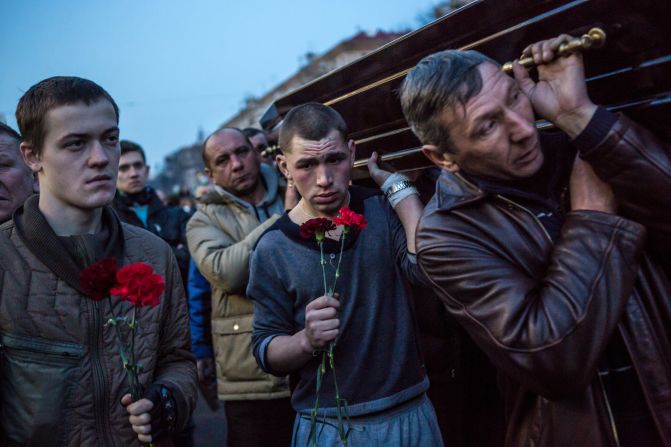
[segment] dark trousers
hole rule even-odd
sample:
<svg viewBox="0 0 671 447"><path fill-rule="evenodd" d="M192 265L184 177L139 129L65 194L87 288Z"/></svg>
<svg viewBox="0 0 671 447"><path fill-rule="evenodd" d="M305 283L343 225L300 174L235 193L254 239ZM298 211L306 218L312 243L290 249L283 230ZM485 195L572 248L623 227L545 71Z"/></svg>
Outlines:
<svg viewBox="0 0 671 447"><path fill-rule="evenodd" d="M289 447L291 442L295 413L290 404L290 397L270 400L226 401L224 405L227 423L228 439L228 447Z"/></svg>

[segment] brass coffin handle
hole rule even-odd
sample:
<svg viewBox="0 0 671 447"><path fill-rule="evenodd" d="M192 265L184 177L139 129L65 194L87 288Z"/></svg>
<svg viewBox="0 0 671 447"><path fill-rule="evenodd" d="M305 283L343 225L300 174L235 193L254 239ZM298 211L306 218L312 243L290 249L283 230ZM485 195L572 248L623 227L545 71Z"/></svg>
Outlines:
<svg viewBox="0 0 671 447"><path fill-rule="evenodd" d="M603 29L597 27L590 29L588 33L564 43L559 46L558 52L559 56L564 56L577 51L582 51L590 49L600 48L605 44L606 38L606 34ZM536 65L532 57L525 57L516 61L525 68L530 68ZM514 61L505 63L502 67L502 70L507 73L512 71Z"/></svg>

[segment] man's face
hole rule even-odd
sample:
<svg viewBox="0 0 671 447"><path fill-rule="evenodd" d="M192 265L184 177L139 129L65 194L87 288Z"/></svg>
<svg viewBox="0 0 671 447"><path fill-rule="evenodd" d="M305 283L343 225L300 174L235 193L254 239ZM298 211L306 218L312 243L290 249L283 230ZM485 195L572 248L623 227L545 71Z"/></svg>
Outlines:
<svg viewBox="0 0 671 447"><path fill-rule="evenodd" d="M268 141L264 133L259 133L249 138L249 139L254 149L257 153L259 155L260 161L270 164L274 163L272 157L268 156L262 156L261 152L268 148Z"/></svg>
<svg viewBox="0 0 671 447"><path fill-rule="evenodd" d="M117 189L126 194L133 194L141 192L145 187L149 173L149 168L145 163L140 153L136 151L131 151L120 156L117 183Z"/></svg>
<svg viewBox="0 0 671 447"><path fill-rule="evenodd" d="M209 166L205 170L214 183L236 196L243 197L253 193L259 184L259 163L257 155L246 138L242 133L232 129L226 129L209 138L205 150Z"/></svg>
<svg viewBox="0 0 671 447"><path fill-rule="evenodd" d="M278 156L279 167L288 179L292 180L303 199L314 214L331 216L336 214L346 199L355 152L355 147L353 141L345 142L337 130L332 130L327 136L319 141L307 140L297 135L293 137L291 144L291 151Z"/></svg>
<svg viewBox="0 0 671 447"><path fill-rule="evenodd" d="M478 66L483 83L481 92L469 100L464 109L460 104L444 111L438 121L448 127L451 139L456 152L440 154L438 161L429 154L430 158L447 169L455 171L461 169L467 173L502 180L510 180L529 177L539 171L544 159L534 121L534 114L528 98L520 89L515 81L493 64L485 62ZM425 152L431 150L431 146L425 146Z"/></svg>
<svg viewBox="0 0 671 447"><path fill-rule="evenodd" d="M0 133L0 223L4 222L10 219L13 211L23 204L23 202L33 193L33 176L31 171L24 162L20 154L19 141L8 135Z"/></svg>
<svg viewBox="0 0 671 447"><path fill-rule="evenodd" d="M91 210L108 204L114 196L120 150L119 141L119 131L115 112L110 102L106 100L100 100L90 105L79 103L60 106L50 110L45 117L45 136L41 154L37 155L29 144L23 143L21 147L26 161L34 172L38 172L40 188L40 208L43 203L60 213L67 213L69 209Z"/></svg>

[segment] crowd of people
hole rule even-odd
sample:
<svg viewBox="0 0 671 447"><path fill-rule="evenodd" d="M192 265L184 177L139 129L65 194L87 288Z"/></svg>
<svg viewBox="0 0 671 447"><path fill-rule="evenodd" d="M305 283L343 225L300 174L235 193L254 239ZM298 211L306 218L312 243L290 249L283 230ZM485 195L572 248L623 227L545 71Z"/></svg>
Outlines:
<svg viewBox="0 0 671 447"><path fill-rule="evenodd" d="M671 446L671 146L625 116L593 104L587 93L581 54L556 57L565 35L533 44L523 51L538 65L538 80L516 63L513 78L502 72L498 63L478 52L449 50L426 56L406 75L399 93L404 115L435 168L410 176L386 170L374 152L367 164L373 188L351 184L356 145L348 136L347 123L335 109L315 102L296 106L285 115L279 133L280 156L268 158L268 135L260 129L221 128L209 135L201 145L204 168L194 202L166 203L151 185L145 151L135 142L120 139L119 109L113 98L95 82L77 77L50 77L27 89L15 109L19 132L0 123L0 373L0 444L78 446L193 445L193 410L200 395L212 409L224 404L229 446L612 446ZM118 282L124 266L143 264L161 277L159 302L141 306L113 294L122 293L140 300L157 285L109 289L100 294L82 279L93 270L104 284L102 262L111 261ZM555 131L539 132L534 125L536 115L554 124ZM354 229L342 223L345 216L357 216Z"/></svg>

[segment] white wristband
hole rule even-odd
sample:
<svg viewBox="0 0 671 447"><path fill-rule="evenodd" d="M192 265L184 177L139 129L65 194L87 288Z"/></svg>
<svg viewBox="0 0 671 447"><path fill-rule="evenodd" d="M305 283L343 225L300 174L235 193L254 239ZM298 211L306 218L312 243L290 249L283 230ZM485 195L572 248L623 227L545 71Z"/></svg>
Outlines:
<svg viewBox="0 0 671 447"><path fill-rule="evenodd" d="M381 186L381 189L386 196L388 192L394 184L410 180L406 176L400 173L396 172L390 175Z"/></svg>
<svg viewBox="0 0 671 447"><path fill-rule="evenodd" d="M391 206L395 209L398 203L409 196L415 194L419 195L418 190L413 186L409 186L402 189L397 192L391 194L388 198Z"/></svg>
<svg viewBox="0 0 671 447"><path fill-rule="evenodd" d="M393 173L386 179L381 188L385 195L388 199L392 208L395 208L397 204L410 195L414 194L418 194L418 191L406 176L400 173Z"/></svg>

